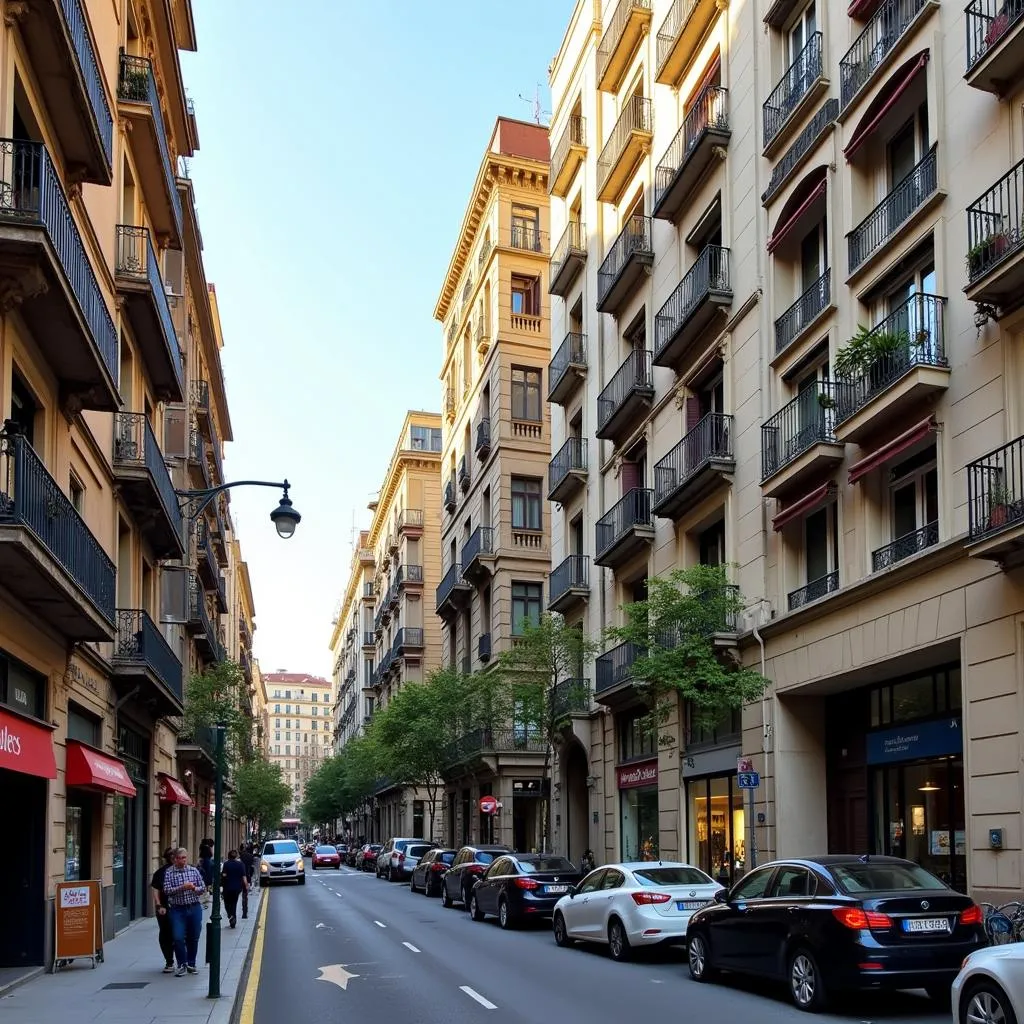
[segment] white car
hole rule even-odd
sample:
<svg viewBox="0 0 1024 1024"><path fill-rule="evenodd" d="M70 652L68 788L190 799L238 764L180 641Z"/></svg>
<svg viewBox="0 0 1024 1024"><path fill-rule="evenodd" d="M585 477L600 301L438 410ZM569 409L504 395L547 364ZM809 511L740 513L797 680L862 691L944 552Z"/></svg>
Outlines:
<svg viewBox="0 0 1024 1024"><path fill-rule="evenodd" d="M277 839L265 843L261 855L259 867L261 885L268 885L272 882L285 881L293 881L300 885L305 885L305 880L303 856L297 841L288 839Z"/></svg>
<svg viewBox="0 0 1024 1024"><path fill-rule="evenodd" d="M952 1012L954 1024L1010 1024L1024 1020L1024 943L1008 943L985 948L968 955L952 985Z"/></svg>
<svg viewBox="0 0 1024 1024"><path fill-rule="evenodd" d="M708 904L723 887L700 869L686 863L659 861L611 864L596 869L587 875L575 890L557 902L553 912L553 932L558 946L572 945L577 940L608 945L612 958L618 961L628 960L632 948L669 943L684 944L689 919L692 913Z"/></svg>

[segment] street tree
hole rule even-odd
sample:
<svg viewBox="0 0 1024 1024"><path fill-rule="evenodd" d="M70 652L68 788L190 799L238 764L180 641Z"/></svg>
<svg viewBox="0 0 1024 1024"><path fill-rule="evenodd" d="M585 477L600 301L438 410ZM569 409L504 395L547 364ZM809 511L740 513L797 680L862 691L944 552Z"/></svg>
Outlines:
<svg viewBox="0 0 1024 1024"><path fill-rule="evenodd" d="M252 729L252 718L245 710L247 684L242 669L235 661L225 660L213 664L200 673L192 675L186 683L183 722L183 734L196 738L200 730L210 730L222 724L225 728L225 748L226 766L234 769L253 756Z"/></svg>
<svg viewBox="0 0 1024 1024"><path fill-rule="evenodd" d="M340 755L323 760L306 784L303 803L299 814L304 821L323 824L341 817L344 811L343 805L345 758Z"/></svg>
<svg viewBox="0 0 1024 1024"><path fill-rule="evenodd" d="M256 822L258 830L261 835L278 826L284 811L291 797L291 789L283 779L280 766L269 761L258 752L239 766L233 778L234 794L232 800L233 810L240 816Z"/></svg>

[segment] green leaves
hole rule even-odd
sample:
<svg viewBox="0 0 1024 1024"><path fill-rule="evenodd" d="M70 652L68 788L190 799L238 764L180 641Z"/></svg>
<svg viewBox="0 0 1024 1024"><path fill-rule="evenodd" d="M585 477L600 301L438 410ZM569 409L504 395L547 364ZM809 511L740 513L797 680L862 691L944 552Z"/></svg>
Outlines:
<svg viewBox="0 0 1024 1024"><path fill-rule="evenodd" d="M231 660L214 663L201 674L191 676L186 685L182 735L196 736L198 730L211 729L220 724L226 725L226 760L233 769L253 756L252 719L244 708L248 704L245 677L239 665Z"/></svg>
<svg viewBox="0 0 1024 1024"><path fill-rule="evenodd" d="M259 822L261 831L277 827L291 796L290 787L283 781L280 767L257 755L240 766L233 775L234 794L231 799L233 809L236 814Z"/></svg>

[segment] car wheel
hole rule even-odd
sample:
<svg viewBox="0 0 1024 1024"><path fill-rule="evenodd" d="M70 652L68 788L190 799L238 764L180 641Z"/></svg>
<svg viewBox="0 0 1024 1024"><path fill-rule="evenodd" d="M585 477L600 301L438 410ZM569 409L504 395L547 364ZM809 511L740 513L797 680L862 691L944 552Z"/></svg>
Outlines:
<svg viewBox="0 0 1024 1024"><path fill-rule="evenodd" d="M789 962L788 981L791 998L798 1009L808 1012L818 1012L825 1006L824 984L819 968L813 955L805 948L799 948L791 956Z"/></svg>
<svg viewBox="0 0 1024 1024"><path fill-rule="evenodd" d="M471 899L471 894L469 890L463 887L462 892L462 899L463 907L468 911Z"/></svg>
<svg viewBox="0 0 1024 1024"><path fill-rule="evenodd" d="M447 886L442 883L441 903L444 908L449 909L453 906L453 902L450 896Z"/></svg>
<svg viewBox="0 0 1024 1024"><path fill-rule="evenodd" d="M976 1021L994 1024L1017 1024L1017 1018L1006 994L1000 987L990 980L982 980L969 986L961 1000L961 1018L965 1021Z"/></svg>
<svg viewBox="0 0 1024 1024"><path fill-rule="evenodd" d="M507 899L503 898L499 901L498 912L498 916L499 924L502 929L509 930L515 927L515 921L511 914Z"/></svg>
<svg viewBox="0 0 1024 1024"><path fill-rule="evenodd" d="M568 947L574 945L574 940L569 937L563 915L560 913L555 913L553 920L553 932L556 945L560 947Z"/></svg>
<svg viewBox="0 0 1024 1024"><path fill-rule="evenodd" d="M688 963L690 975L694 981L703 982L711 980L714 975L714 971L711 962L707 941L701 934L695 934L688 941Z"/></svg>
<svg viewBox="0 0 1024 1024"><path fill-rule="evenodd" d="M471 918L475 921L483 921L485 918L485 914L480 911L475 894L470 899L468 907Z"/></svg>
<svg viewBox="0 0 1024 1024"><path fill-rule="evenodd" d="M609 951L614 961L623 962L630 959L631 949L623 924L618 918L614 918L609 922L608 932Z"/></svg>
<svg viewBox="0 0 1024 1024"><path fill-rule="evenodd" d="M298 884L300 885L304 885L306 880L304 876L298 879Z"/></svg>
<svg viewBox="0 0 1024 1024"><path fill-rule="evenodd" d="M391 884L399 880L395 870L392 865L388 870L388 880Z"/></svg>

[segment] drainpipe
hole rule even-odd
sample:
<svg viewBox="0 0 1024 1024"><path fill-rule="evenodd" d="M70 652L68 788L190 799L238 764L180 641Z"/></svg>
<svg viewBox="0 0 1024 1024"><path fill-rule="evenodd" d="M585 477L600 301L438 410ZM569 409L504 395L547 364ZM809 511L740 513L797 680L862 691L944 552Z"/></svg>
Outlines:
<svg viewBox="0 0 1024 1024"><path fill-rule="evenodd" d="M762 750L765 771L767 774L768 762L768 736L773 734L773 721L769 723L768 718L766 694L762 691L761 704ZM752 625L752 634L760 647L760 671L763 678L767 678L766 673L766 664L765 643L759 631L760 618L768 602L763 598L758 604L758 614ZM755 822L751 821L752 852L756 859L756 841ZM768 827L766 814L766 828Z"/></svg>

